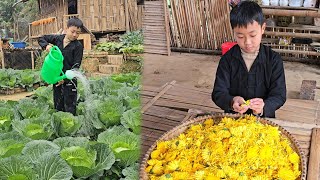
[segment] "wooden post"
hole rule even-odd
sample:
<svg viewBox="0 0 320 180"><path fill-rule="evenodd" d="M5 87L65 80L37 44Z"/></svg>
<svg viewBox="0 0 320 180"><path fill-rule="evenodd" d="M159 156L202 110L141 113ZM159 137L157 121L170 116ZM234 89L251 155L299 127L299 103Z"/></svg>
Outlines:
<svg viewBox="0 0 320 180"><path fill-rule="evenodd" d="M32 51L31 51L31 56L32 70L36 69L35 68L34 56L34 52Z"/></svg>
<svg viewBox="0 0 320 180"><path fill-rule="evenodd" d="M168 6L167 4L167 0L163 0L164 13L165 23L166 39L167 51L167 55L169 56L171 55L170 42L169 26L169 22L168 17L169 14L167 10Z"/></svg>
<svg viewBox="0 0 320 180"><path fill-rule="evenodd" d="M32 46L32 41L31 38L32 40L31 35L31 28L32 24L30 22L29 24L29 45Z"/></svg>
<svg viewBox="0 0 320 180"><path fill-rule="evenodd" d="M125 12L126 26L126 32L129 32L130 31L129 22L129 13L128 0L124 0L125 2Z"/></svg>
<svg viewBox="0 0 320 180"><path fill-rule="evenodd" d="M5 56L4 58L4 52L2 48L0 48L0 52L1 64L2 69L5 69L5 65L4 60Z"/></svg>
<svg viewBox="0 0 320 180"><path fill-rule="evenodd" d="M314 179L318 179L320 171L319 172L320 168L320 129L318 128L313 128L312 131L311 143L309 160L308 167L307 179L310 180Z"/></svg>

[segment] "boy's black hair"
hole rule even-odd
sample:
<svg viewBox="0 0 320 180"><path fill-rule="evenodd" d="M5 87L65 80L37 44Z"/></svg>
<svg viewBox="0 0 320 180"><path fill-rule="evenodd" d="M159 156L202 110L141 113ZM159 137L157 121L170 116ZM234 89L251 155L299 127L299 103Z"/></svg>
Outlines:
<svg viewBox="0 0 320 180"><path fill-rule="evenodd" d="M247 27L247 25L252 23L255 21L260 25L262 26L264 22L264 18L261 7L256 3L252 1L242 1L231 10L230 15L230 21L232 29L233 29L236 27Z"/></svg>
<svg viewBox="0 0 320 180"><path fill-rule="evenodd" d="M68 28L72 26L74 26L78 28L82 28L83 26L83 24L81 20L77 18L72 18L68 20L67 25Z"/></svg>

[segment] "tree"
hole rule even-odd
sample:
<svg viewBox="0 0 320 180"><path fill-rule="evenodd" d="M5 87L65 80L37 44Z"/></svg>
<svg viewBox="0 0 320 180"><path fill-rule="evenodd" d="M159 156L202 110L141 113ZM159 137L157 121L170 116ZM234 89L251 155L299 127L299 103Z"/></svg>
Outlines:
<svg viewBox="0 0 320 180"><path fill-rule="evenodd" d="M24 24L28 24L28 23L33 21L36 19L38 12L38 4L37 0L24 0L17 4L16 3L20 1L21 0L1 0L0 3L0 29L4 29L8 32L14 33L15 29L14 28L14 23L19 23L23 22ZM28 31L28 27L24 25L23 27L22 25L21 29L24 33L25 35L25 31ZM14 6L15 3L16 5Z"/></svg>

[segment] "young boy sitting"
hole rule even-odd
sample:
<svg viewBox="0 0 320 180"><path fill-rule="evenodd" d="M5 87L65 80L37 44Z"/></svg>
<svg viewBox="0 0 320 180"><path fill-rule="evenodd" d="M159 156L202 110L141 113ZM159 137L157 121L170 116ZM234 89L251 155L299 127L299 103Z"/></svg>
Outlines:
<svg viewBox="0 0 320 180"><path fill-rule="evenodd" d="M266 26L261 7L253 1L243 1L233 8L230 14L230 21L237 44L226 53L221 59L217 68L216 77L212 94L212 99L216 105L228 113L240 113L253 114L258 116L271 117L275 117L275 111L281 107L286 102L286 88L283 62L280 55L272 50L271 48L261 44L261 40Z"/></svg>
<svg viewBox="0 0 320 180"><path fill-rule="evenodd" d="M67 72L65 71L68 70L80 67L83 55L83 46L77 39L81 31L83 24L81 20L77 18L73 18L68 21L67 24L66 34L60 35L45 35L40 38L38 42L40 46L48 51L52 48L52 44L58 46L62 53L64 57L63 66L63 72ZM77 79L68 80L66 79L59 82L53 86L54 100L54 106L56 110L60 111L69 112L75 115L76 111L77 95Z"/></svg>

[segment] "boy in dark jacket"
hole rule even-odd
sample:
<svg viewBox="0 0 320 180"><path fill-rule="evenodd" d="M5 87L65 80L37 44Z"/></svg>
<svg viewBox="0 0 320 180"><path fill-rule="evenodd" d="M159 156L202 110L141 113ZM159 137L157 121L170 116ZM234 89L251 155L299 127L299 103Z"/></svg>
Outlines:
<svg viewBox="0 0 320 180"><path fill-rule="evenodd" d="M261 44L261 40L266 26L261 7L253 1L243 1L234 7L230 14L230 20L234 33L237 44L226 53L220 60L216 74L216 77L212 94L212 98L215 103L226 112L231 113L251 114L268 117L275 117L275 111L281 107L286 102L286 90L285 77L283 63L281 56L270 48Z"/></svg>
<svg viewBox="0 0 320 180"><path fill-rule="evenodd" d="M73 18L68 21L67 25L66 34L60 35L45 35L39 39L38 43L42 48L48 51L52 48L52 44L58 46L62 53L64 57L63 66L63 73L67 70L78 68L80 67L83 55L83 46L77 39L81 31L83 24L81 20L77 18ZM56 110L60 111L69 112L75 115L76 111L77 95L77 80L75 79L70 80L66 79L59 82L53 86L54 100L54 106Z"/></svg>

